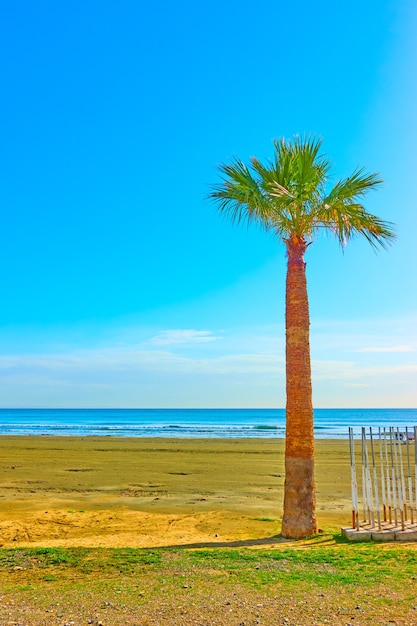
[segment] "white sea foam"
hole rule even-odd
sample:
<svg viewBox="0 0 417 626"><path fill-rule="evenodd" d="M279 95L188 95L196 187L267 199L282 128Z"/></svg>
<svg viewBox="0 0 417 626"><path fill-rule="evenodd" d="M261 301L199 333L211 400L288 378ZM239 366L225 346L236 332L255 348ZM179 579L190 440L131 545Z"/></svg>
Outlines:
<svg viewBox="0 0 417 626"><path fill-rule="evenodd" d="M0 435L54 435L77 436L163 437L242 438L281 438L285 436L285 409L0 409ZM320 438L348 438L348 427L353 427L355 435L359 436L361 427L385 428L394 427L405 430L406 425L410 428L417 424L417 409L316 409L315 414L315 437Z"/></svg>

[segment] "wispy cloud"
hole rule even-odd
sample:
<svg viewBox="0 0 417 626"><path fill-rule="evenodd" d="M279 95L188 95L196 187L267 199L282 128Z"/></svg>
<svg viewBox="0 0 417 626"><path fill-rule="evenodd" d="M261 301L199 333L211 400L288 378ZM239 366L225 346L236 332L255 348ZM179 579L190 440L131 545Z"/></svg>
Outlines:
<svg viewBox="0 0 417 626"><path fill-rule="evenodd" d="M347 350L347 352L366 353L399 353L412 352L416 351L416 348L408 345L400 345L396 346L391 346L367 347L355 349Z"/></svg>
<svg viewBox="0 0 417 626"><path fill-rule="evenodd" d="M242 405L285 405L285 350L283 329L271 326L227 329L223 331L198 328L197 323L194 328L183 329L127 328L88 348L74 342L70 345L60 342L43 351L35 350L25 354L0 354L0 395L3 405L59 405L124 406L163 405L167 406ZM366 403L370 406L383 405L416 406L415 386L417 363L415 357L417 346L415 335L396 332L390 327L385 333L366 330L355 336L340 332L316 335L312 351L313 392L321 405L350 406Z"/></svg>
<svg viewBox="0 0 417 626"><path fill-rule="evenodd" d="M358 383L346 382L344 386L346 387L355 388L369 388L370 386L369 384L363 383Z"/></svg>
<svg viewBox="0 0 417 626"><path fill-rule="evenodd" d="M282 404L285 385L284 358L268 353L243 353L224 355L212 355L208 358L179 354L167 349L139 350L119 348L80 351L66 354L0 356L0 395L4 406L66 406L146 406L202 406L235 404L266 405ZM256 400L256 390L261 385L263 390L260 400Z"/></svg>
<svg viewBox="0 0 417 626"><path fill-rule="evenodd" d="M136 350L108 349L79 352L75 354L0 356L0 371L3 376L36 372L52 373L56 376L66 372L88 372L95 371L98 375L102 372L110 371L123 373L129 371L138 373L143 372L182 374L253 374L272 373L283 370L284 364L284 358L272 354L254 353L217 356L212 358L196 358L180 355L173 352L160 350Z"/></svg>
<svg viewBox="0 0 417 626"><path fill-rule="evenodd" d="M408 364L392 365L384 363L377 364L361 365L351 361L312 360L312 374L313 380L326 380L345 379L346 381L373 377L407 374L412 374L417 372L417 364Z"/></svg>
<svg viewBox="0 0 417 626"><path fill-rule="evenodd" d="M213 331L207 330L183 329L174 329L170 330L163 330L152 338L150 342L151 344L159 346L168 346L190 344L196 344L211 342L218 340L220 337L215 335Z"/></svg>

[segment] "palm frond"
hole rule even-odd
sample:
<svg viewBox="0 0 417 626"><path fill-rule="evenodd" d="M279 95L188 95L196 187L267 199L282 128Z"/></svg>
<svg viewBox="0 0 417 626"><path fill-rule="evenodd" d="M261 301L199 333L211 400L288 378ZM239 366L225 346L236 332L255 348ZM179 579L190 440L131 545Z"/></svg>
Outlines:
<svg viewBox="0 0 417 626"><path fill-rule="evenodd" d="M352 175L338 181L331 190L328 195L329 199L335 198L344 199L348 199L354 197L365 196L368 192L377 188L377 186L383 183L383 180L378 173L366 173L364 168L357 168Z"/></svg>
<svg viewBox="0 0 417 626"><path fill-rule="evenodd" d="M212 187L209 197L215 201L220 211L226 213L233 221L240 222L243 220L254 220L266 227L269 221L267 215L268 198L264 196L258 182L252 175L249 169L240 159L235 159L231 164L223 164L218 166L223 178L223 182Z"/></svg>
<svg viewBox="0 0 417 626"><path fill-rule="evenodd" d="M326 227L331 229L337 237L342 245L346 244L349 239L356 235L364 236L375 249L379 246L384 248L395 239L395 234L393 224L382 220L376 216L368 213L360 200L370 191L377 189L383 182L379 174L369 174L362 168L357 168L350 177L339 180L330 191L328 195L324 197L318 211L317 219L321 227Z"/></svg>
<svg viewBox="0 0 417 626"><path fill-rule="evenodd" d="M312 240L318 230L327 229L334 233L342 245L355 235L361 234L375 247L388 245L395 237L393 225L367 213L361 201L368 192L378 188L382 182L380 175L365 172L364 168L358 168L349 176L340 180L327 192L327 187L331 166L330 159L321 153L322 140L312 135L304 135L291 140L279 139L274 140L274 160L263 163L253 156L248 166L237 158L230 164L220 165L221 183L212 187L209 197L215 201L219 209L235 221L254 220L284 240L291 235Z"/></svg>

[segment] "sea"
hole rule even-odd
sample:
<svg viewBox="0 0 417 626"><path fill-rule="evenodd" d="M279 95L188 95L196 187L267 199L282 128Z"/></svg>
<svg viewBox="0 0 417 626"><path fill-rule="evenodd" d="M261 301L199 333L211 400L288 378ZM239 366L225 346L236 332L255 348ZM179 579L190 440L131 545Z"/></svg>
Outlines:
<svg viewBox="0 0 417 626"><path fill-rule="evenodd" d="M37 435L82 436L153 437L204 438L285 438L285 409L100 409L0 409L0 435ZM315 438L347 439L350 426L355 436L360 436L362 427L376 429L393 427L404 432L406 427L410 429L417 425L417 409L314 409Z"/></svg>

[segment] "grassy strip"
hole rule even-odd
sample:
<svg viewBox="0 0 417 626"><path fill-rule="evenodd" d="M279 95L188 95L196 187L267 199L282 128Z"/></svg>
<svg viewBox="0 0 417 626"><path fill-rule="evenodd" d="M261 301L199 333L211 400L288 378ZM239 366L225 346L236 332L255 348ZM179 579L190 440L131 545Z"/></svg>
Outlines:
<svg viewBox="0 0 417 626"><path fill-rule="evenodd" d="M32 548L0 549L0 623L20 623L28 626L74 624L119 624L135 626L176 625L282 624L297 626L328 624L343 626L359 623L385 626L390 622L400 625L417 624L417 551L412 547L346 543L322 545L321 538L293 548L279 547L267 550L233 549L138 549Z"/></svg>
<svg viewBox="0 0 417 626"><path fill-rule="evenodd" d="M73 577L82 577L87 574L95 573L102 576L118 574L137 575L146 572L160 575L174 573L178 577L185 576L204 580L206 573L231 576L241 584L257 587L274 583L278 581L288 584L295 583L318 583L322 586L346 584L361 588L383 582L387 584L401 583L417 577L417 551L403 546L389 547L371 544L343 544L324 547L314 544L302 549L239 550L223 549L140 549L32 548L0 549L0 573L27 573L32 580L38 575L69 575Z"/></svg>

